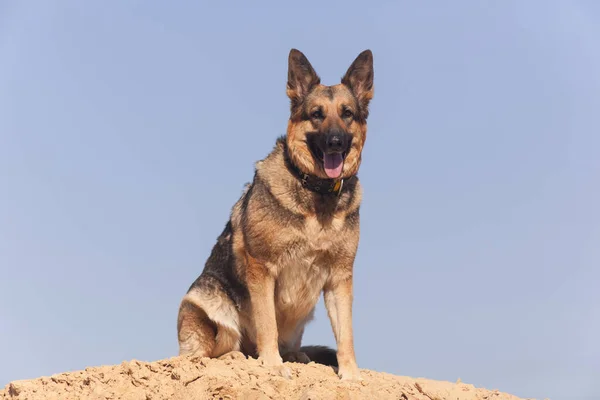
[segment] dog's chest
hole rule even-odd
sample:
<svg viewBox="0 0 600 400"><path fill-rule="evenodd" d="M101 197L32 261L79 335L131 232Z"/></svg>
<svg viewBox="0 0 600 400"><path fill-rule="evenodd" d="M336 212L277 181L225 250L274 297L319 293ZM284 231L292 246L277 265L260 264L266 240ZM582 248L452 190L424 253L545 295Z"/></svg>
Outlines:
<svg viewBox="0 0 600 400"><path fill-rule="evenodd" d="M304 227L290 243L285 253L280 259L276 288L276 297L279 308L284 309L295 310L299 317L304 316L310 312L316 303L329 275L330 267L329 262L339 240L339 232L341 228L341 223L335 219L325 227L319 223L316 218L308 218L305 223Z"/></svg>
<svg viewBox="0 0 600 400"><path fill-rule="evenodd" d="M339 218L334 218L324 226L316 217L310 217L305 220L303 229L298 235L296 243L298 244L298 252L302 253L303 252L308 254L331 251L339 240L339 234L343 227L343 219Z"/></svg>

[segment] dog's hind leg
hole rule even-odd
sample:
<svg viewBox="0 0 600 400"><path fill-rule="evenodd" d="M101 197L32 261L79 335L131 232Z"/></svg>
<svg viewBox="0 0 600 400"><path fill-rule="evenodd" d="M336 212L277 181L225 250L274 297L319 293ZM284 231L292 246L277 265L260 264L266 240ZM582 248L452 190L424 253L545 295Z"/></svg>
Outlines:
<svg viewBox="0 0 600 400"><path fill-rule="evenodd" d="M296 331L291 345L285 346L281 346L280 350L284 362L308 363L312 361L316 363L328 366L338 367L337 356L336 351L328 347L316 345L302 346L301 343L304 331L304 327L305 323L312 318L312 312L307 320L300 324Z"/></svg>
<svg viewBox="0 0 600 400"><path fill-rule="evenodd" d="M294 337L290 338L289 343L280 343L280 353L282 358L284 362L292 362L308 364L311 360L305 353L303 353L300 349L302 338L304 331L304 324L301 324L294 333Z"/></svg>
<svg viewBox="0 0 600 400"><path fill-rule="evenodd" d="M178 318L179 355L192 355L200 357L207 357L216 358L233 351L239 351L241 336L239 325L239 316L233 303L221 291L207 291L200 289L192 289L183 299L180 306Z"/></svg>
<svg viewBox="0 0 600 400"><path fill-rule="evenodd" d="M179 311L177 328L178 330L179 355L190 355L200 357L211 357L215 348L216 344L217 327L208 317L204 310L192 303L184 300L181 304Z"/></svg>

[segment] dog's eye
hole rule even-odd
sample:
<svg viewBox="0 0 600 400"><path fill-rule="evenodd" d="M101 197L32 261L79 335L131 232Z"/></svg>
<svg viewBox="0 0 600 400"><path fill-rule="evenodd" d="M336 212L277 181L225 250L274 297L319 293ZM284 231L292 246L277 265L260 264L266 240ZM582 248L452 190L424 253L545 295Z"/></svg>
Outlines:
<svg viewBox="0 0 600 400"><path fill-rule="evenodd" d="M324 118L323 114L321 110L316 110L311 113L311 118L316 119L322 119Z"/></svg>
<svg viewBox="0 0 600 400"><path fill-rule="evenodd" d="M354 116L351 110L347 109L345 110L344 110L342 115L344 119L352 118Z"/></svg>

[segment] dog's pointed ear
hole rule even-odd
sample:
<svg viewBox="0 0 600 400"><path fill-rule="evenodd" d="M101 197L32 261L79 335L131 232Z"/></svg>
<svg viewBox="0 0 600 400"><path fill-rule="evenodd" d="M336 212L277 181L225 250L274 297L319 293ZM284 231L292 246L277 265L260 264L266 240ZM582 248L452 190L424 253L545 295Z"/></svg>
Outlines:
<svg viewBox="0 0 600 400"><path fill-rule="evenodd" d="M292 102L292 108L294 108L301 103L304 98L316 85L320 84L320 78L317 74L308 60L303 53L296 49L291 49L288 59L288 77L286 93Z"/></svg>
<svg viewBox="0 0 600 400"><path fill-rule="evenodd" d="M365 50L358 55L351 65L342 79L341 82L349 88L354 94L358 100L360 105L364 112L366 117L368 114L368 106L370 101L373 97L374 91L373 83L374 79L373 56L371 50Z"/></svg>

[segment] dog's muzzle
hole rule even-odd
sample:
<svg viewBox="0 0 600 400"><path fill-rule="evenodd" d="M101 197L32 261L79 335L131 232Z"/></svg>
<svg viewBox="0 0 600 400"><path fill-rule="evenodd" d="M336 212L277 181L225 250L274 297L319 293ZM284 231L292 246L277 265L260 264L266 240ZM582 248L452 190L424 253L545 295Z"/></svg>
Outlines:
<svg viewBox="0 0 600 400"><path fill-rule="evenodd" d="M335 131L326 134L325 136L323 152L326 154L346 153L349 147L351 140L351 135L344 132Z"/></svg>

